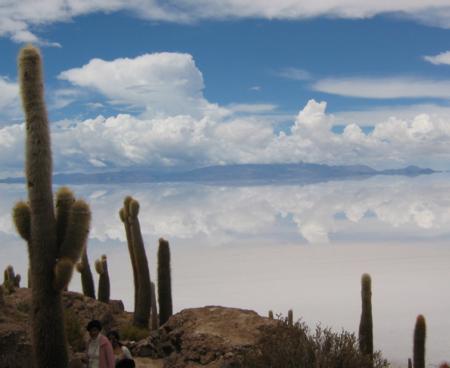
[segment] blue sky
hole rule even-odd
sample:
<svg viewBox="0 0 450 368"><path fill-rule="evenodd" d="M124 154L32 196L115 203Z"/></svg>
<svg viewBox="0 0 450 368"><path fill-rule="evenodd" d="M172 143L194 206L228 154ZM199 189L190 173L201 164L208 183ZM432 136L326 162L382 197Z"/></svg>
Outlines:
<svg viewBox="0 0 450 368"><path fill-rule="evenodd" d="M44 57L47 99L54 137L56 168L61 171L79 171L141 166L195 167L216 164L259 162L319 162L333 164L368 164L375 167L396 167L412 164L444 169L450 165L450 152L445 152L450 139L450 53L450 23L446 14L450 13L450 3L444 0L384 2L326 1L284 0L274 5L265 1L183 1L178 2L98 0L87 3L81 0L45 1L38 5L25 1L23 5L7 0L0 0L0 48L0 145L5 153L4 171L15 171L23 157L20 102L17 97L16 58L21 45L30 41L40 46Z"/></svg>

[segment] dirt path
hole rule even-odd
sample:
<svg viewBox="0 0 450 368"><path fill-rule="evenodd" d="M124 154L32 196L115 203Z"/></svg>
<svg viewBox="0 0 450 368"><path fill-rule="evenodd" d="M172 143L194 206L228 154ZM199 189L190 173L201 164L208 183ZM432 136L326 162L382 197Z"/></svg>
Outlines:
<svg viewBox="0 0 450 368"><path fill-rule="evenodd" d="M144 358L134 358L136 365L137 368L162 368L163 366L163 361L162 359L154 360L156 359Z"/></svg>

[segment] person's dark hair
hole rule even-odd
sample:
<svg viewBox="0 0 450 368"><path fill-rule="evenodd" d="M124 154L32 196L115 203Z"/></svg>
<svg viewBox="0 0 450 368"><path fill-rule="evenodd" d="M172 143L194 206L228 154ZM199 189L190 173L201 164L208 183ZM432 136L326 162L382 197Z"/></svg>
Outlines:
<svg viewBox="0 0 450 368"><path fill-rule="evenodd" d="M135 368L135 363L133 359L123 359L117 362L115 367L118 368Z"/></svg>
<svg viewBox="0 0 450 368"><path fill-rule="evenodd" d="M120 337L118 331L114 330L112 330L108 332L107 335L108 339L111 336L115 337L115 338L118 342L120 339Z"/></svg>
<svg viewBox="0 0 450 368"><path fill-rule="evenodd" d="M100 321L98 320L92 320L87 324L86 329L88 331L89 331L94 328L98 329L100 331L102 329L102 325Z"/></svg>

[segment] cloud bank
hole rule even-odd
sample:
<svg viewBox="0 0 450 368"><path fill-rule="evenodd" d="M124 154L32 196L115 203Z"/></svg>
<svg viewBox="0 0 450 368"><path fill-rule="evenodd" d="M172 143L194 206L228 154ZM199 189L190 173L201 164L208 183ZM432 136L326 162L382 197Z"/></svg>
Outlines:
<svg viewBox="0 0 450 368"><path fill-rule="evenodd" d="M153 21L161 21L185 23L207 20L240 19L249 18L299 20L323 16L327 17L357 19L373 17L382 14L395 14L413 19L434 26L450 28L450 5L447 0L399 0L395 1L379 0L330 0L326 1L304 0L281 0L277 1L265 0L256 1L250 0L115 0L42 0L38 2L31 0L4 0L0 6L0 36L6 36L19 43L30 42L45 44L52 46L61 46L56 42L50 42L40 39L33 30L41 26L59 22L66 22L78 16L94 13L108 13L122 11L127 11L142 19Z"/></svg>
<svg viewBox="0 0 450 368"><path fill-rule="evenodd" d="M447 168L450 163L450 127L447 109L438 109L439 114L421 114L419 108L406 116L393 117L386 114L368 134L355 123L346 124L340 133L333 132L333 125L342 124L342 117L326 113L327 103L309 100L300 110L290 126L280 131L276 128L277 118L270 119L277 106L266 104L220 106L210 102L203 95L203 78L191 55L176 53L144 54L133 59L123 58L110 61L95 59L80 67L64 71L58 76L72 85L55 93L54 105L61 106L92 90L105 97L104 103L138 109L138 114L99 115L91 119L63 121L52 124L53 151L56 171L79 171L136 167L157 167L190 168L214 165L248 163L295 163L299 161L332 164L365 164L378 168L391 168L413 164L440 169ZM0 128L0 164L4 171L18 171L23 167L23 123ZM15 84L0 79L6 87L3 93L7 102L18 91Z"/></svg>

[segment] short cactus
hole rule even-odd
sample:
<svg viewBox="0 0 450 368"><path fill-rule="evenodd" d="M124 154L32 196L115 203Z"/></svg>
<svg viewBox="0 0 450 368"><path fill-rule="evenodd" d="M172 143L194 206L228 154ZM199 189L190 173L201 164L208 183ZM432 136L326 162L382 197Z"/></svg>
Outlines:
<svg viewBox="0 0 450 368"><path fill-rule="evenodd" d="M106 255L102 255L100 259L96 260L95 265L96 270L99 275L98 294L98 300L105 303L109 303L110 297L110 283L108 270L107 263L107 259Z"/></svg>
<svg viewBox="0 0 450 368"><path fill-rule="evenodd" d="M81 278L83 294L88 297L95 299L95 289L93 277L90 267L87 252L87 245L84 249L82 255L81 262L77 263L76 267L77 271L81 274Z"/></svg>
<svg viewBox="0 0 450 368"><path fill-rule="evenodd" d="M173 311L172 302L171 279L170 250L169 242L161 238L159 239L158 258L158 267L157 271L158 275L158 290L159 312L159 323L161 327L172 315Z"/></svg>
<svg viewBox="0 0 450 368"><path fill-rule="evenodd" d="M10 264L4 271L4 279L3 286L4 288L9 294L14 292L16 288L20 288L20 284L21 278L20 274L15 275L14 269Z"/></svg>
<svg viewBox="0 0 450 368"><path fill-rule="evenodd" d="M371 286L371 278L369 274L363 274L361 280L361 291L362 309L359 328L359 348L362 354L368 355L372 361L373 358L373 331L372 308L371 299L372 295Z"/></svg>
<svg viewBox="0 0 450 368"><path fill-rule="evenodd" d="M293 311L291 308L288 312L288 320L287 318L288 324L289 326L293 326Z"/></svg>
<svg viewBox="0 0 450 368"><path fill-rule="evenodd" d="M413 351L413 364L414 368L425 368L425 353L426 331L426 323L425 319L423 315L418 315L416 321L414 332Z"/></svg>

